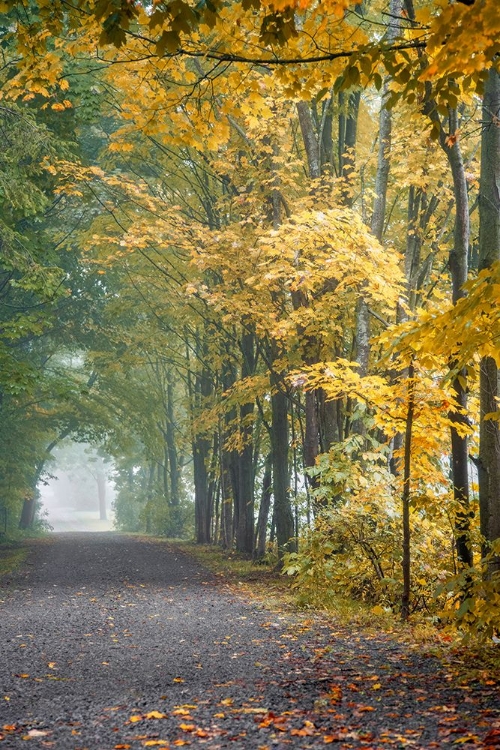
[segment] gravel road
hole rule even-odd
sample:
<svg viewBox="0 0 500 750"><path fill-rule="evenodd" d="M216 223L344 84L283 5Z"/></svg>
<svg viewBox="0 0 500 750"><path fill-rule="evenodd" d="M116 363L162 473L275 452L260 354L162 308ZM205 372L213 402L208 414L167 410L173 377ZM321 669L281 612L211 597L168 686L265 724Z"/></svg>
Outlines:
<svg viewBox="0 0 500 750"><path fill-rule="evenodd" d="M456 747L477 748L500 746L500 708L498 684L454 686L436 659L408 649L389 635L374 636L336 631L324 620L266 610L264 606L241 596L186 555L161 542L112 533L64 533L31 543L30 557L21 572L2 584L0 610L0 748L55 748L59 750L97 750L192 747L274 750L315 747L352 748L427 748Z"/></svg>

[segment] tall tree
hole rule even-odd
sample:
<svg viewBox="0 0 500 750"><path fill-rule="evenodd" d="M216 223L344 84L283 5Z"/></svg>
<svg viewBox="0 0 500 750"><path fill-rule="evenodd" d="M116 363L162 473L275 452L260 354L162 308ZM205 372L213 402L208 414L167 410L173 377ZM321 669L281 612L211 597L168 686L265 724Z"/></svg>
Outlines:
<svg viewBox="0 0 500 750"><path fill-rule="evenodd" d="M488 73L484 94L482 116L481 157L481 170L479 199L480 233L479 237L480 269L487 269L500 261L500 75L495 68L491 68ZM481 530L488 549L491 542L500 538L500 422L498 418L500 391L500 378L498 364L492 356L486 356L481 359L480 370L480 396L481 408L479 474ZM500 570L500 556L497 555L490 564L490 574Z"/></svg>

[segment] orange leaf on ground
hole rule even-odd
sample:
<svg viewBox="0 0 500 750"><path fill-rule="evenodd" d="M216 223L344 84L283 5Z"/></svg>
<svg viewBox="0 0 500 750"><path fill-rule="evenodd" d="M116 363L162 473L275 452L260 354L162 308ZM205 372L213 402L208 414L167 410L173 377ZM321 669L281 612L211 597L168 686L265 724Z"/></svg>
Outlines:
<svg viewBox="0 0 500 750"><path fill-rule="evenodd" d="M342 699L342 689L340 686L336 685L331 685L329 689L329 698L332 703L340 702Z"/></svg>

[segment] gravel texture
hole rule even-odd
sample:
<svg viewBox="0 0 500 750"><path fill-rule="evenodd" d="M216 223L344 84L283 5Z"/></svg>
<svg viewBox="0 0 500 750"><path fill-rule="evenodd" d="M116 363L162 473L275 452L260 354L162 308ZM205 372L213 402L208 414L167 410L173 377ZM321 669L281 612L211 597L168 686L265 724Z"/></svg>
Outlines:
<svg viewBox="0 0 500 750"><path fill-rule="evenodd" d="M111 533L66 533L33 543L24 571L0 585L0 749L25 747L82 750L192 747L282 750L289 747L388 748L500 747L500 696L497 683L456 686L436 658L413 650L386 633L376 637L336 630L326 620L267 610L264 606L239 594L188 556L158 541Z"/></svg>

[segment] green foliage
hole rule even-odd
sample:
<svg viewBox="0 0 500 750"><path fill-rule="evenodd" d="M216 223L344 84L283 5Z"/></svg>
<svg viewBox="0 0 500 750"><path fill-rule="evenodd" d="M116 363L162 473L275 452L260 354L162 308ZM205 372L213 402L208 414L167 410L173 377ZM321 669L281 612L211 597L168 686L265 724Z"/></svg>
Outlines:
<svg viewBox="0 0 500 750"><path fill-rule="evenodd" d="M183 490L176 503L170 502L161 483L153 478L150 468L141 468L133 463L131 456L118 458L118 468L115 478L117 493L114 503L115 527L121 531L149 533L170 538L192 538L194 531L194 506Z"/></svg>

